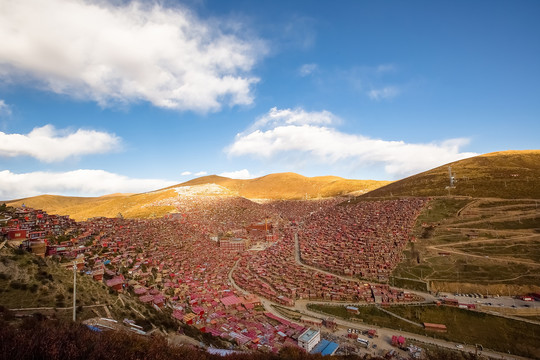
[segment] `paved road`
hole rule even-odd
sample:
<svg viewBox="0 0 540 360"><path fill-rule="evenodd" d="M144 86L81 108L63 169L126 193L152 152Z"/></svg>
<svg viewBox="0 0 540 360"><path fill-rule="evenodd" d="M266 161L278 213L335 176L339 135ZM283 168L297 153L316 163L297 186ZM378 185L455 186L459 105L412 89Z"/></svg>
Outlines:
<svg viewBox="0 0 540 360"><path fill-rule="evenodd" d="M341 334L349 328L354 328L362 330L376 329L380 337L369 341L376 344L379 349L397 349L390 345L392 336L398 335L421 342L434 345L452 350L456 350L456 343L421 335L361 323L353 322L342 319L336 318L336 323L340 328ZM307 309L307 304L310 303L336 305L340 302L330 302L306 300L296 300L294 306L289 308L302 314L319 319L323 319L329 317L327 315L315 312ZM309 266L301 262L297 235L295 233L295 259L298 264L311 270L338 277L339 278L350 281L360 282L361 280L356 278L339 275ZM527 359L519 356L507 354L488 350L481 352L485 355L497 359ZM261 301L266 310L280 317L286 317L275 309L272 305L283 306L261 297ZM234 281L232 274L236 270L239 260L237 260L229 272L229 280L234 287L243 294L249 293L237 285ZM437 299L431 294L423 292L401 289L418 295L424 298L426 303L434 302ZM465 344L462 350L474 354L476 350L474 346ZM340 304L353 304L350 302L344 302ZM358 303L358 305L367 305L364 303ZM288 318L289 321L294 321Z"/></svg>
<svg viewBox="0 0 540 360"><path fill-rule="evenodd" d="M401 335L409 339L412 339L421 342L435 345L449 349L456 350L456 345L455 343L416 334L370 325L347 321L342 319L336 319L336 323L340 326L347 328L354 328L362 330L376 329L379 336L378 346L385 348L393 348L387 345L391 342L392 335ZM298 300L294 308L302 313L317 318L324 318L328 316L315 312L307 309L307 304L313 302L302 300ZM487 350L481 353L485 355L497 359L527 359L523 357ZM474 354L475 350L474 346L469 345L465 345L462 351L466 351Z"/></svg>

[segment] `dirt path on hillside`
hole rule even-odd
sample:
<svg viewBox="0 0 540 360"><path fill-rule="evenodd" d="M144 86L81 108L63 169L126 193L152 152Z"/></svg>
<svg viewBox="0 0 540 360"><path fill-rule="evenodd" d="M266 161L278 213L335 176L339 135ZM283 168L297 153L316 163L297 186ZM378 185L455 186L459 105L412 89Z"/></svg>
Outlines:
<svg viewBox="0 0 540 360"><path fill-rule="evenodd" d="M391 339L393 335L400 335L420 342L437 346L452 350L456 350L455 343L430 337L406 332L362 323L347 321L336 317L336 322L341 330L345 330L352 328L363 330L376 329L379 335L378 338L370 340L377 345L379 349L388 350L396 349L391 346ZM299 313L310 317L322 320L330 316L307 309L307 304L343 305L352 304L359 306L372 306L365 303L343 302L314 301L308 300L296 300L294 306L290 307L284 306L276 303L259 295L262 304L266 311L282 318L287 318L288 320L298 324L298 322L276 310L275 306L279 306ZM298 240L295 236L295 258L298 264L312 270L349 280L360 282L360 279L351 279L344 277L315 268L307 266L300 261ZM527 359L522 357L487 350L482 353L495 359ZM239 260L237 260L229 272L229 280L233 287L243 294L248 294L249 292L238 286L234 281L232 274L237 268ZM424 297L427 302L431 302L436 298L429 294L415 291L406 290ZM473 346L465 346L462 351L474 354L476 350Z"/></svg>
<svg viewBox="0 0 540 360"><path fill-rule="evenodd" d="M474 258L480 258L503 262L507 263L510 262L522 264L536 267L540 266L540 263L530 260L523 260L510 257L491 256L472 254L461 250L453 249L454 246L474 244L481 243L490 243L507 242L511 239L505 238L500 239L489 239L466 241L462 241L448 244L432 245L428 246L427 249L435 251L440 252L450 253ZM531 238L536 239L540 239L540 235L531 235L513 238L510 240L515 241L529 239Z"/></svg>

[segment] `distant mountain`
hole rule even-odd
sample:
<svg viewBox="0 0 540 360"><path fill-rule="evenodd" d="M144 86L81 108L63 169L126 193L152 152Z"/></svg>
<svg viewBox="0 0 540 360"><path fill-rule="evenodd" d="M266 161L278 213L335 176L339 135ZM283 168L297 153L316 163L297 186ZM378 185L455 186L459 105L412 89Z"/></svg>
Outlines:
<svg viewBox="0 0 540 360"><path fill-rule="evenodd" d="M10 206L20 207L23 204L28 207L42 209L51 214L68 215L72 218L79 221L92 217L113 217L122 216L132 218L140 218L159 217L174 210L174 206L153 206L167 199L177 196L176 191L172 190L160 191L131 195L119 195L113 196L107 195L100 197L68 197L53 195L44 195L11 201L5 203Z"/></svg>
<svg viewBox="0 0 540 360"><path fill-rule="evenodd" d="M529 199L540 199L540 150L525 150L523 151L507 151L490 153L450 163L436 168L392 183L374 190L361 197L423 196L435 196L456 195L460 196ZM449 166L454 177L454 187L450 187Z"/></svg>
<svg viewBox="0 0 540 360"><path fill-rule="evenodd" d="M276 173L253 179L244 180L232 179L214 175L197 178L181 184L170 187L172 188L208 184L216 184L222 186L238 196L244 197L250 199L301 199L310 198L333 197L352 193L357 194L364 193L390 183L389 181L360 180L350 180L335 176L306 177L298 174L289 172L290 173Z"/></svg>
<svg viewBox="0 0 540 360"><path fill-rule="evenodd" d="M98 216L111 217L122 216L132 218L142 218L159 217L171 212L175 212L174 200L184 197L211 196L228 197L244 197L250 199L294 199L332 197L349 194L358 195L389 183L388 181L359 180L350 180L333 176L315 177L311 178L292 173L281 173L248 180L240 180L212 175L199 178L167 188L146 193L136 194L115 194L98 197L70 197L51 195L43 195L5 202L11 206L20 206L24 203L27 207L42 209L52 214L70 215L73 219L80 220Z"/></svg>

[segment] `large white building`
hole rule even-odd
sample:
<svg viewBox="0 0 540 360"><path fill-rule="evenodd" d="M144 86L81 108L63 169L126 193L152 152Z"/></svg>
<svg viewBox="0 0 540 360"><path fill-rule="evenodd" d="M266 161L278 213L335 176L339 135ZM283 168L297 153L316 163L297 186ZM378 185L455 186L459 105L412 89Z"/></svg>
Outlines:
<svg viewBox="0 0 540 360"><path fill-rule="evenodd" d="M301 334L298 339L298 345L302 348L309 352L320 342L320 330L317 330L309 328Z"/></svg>

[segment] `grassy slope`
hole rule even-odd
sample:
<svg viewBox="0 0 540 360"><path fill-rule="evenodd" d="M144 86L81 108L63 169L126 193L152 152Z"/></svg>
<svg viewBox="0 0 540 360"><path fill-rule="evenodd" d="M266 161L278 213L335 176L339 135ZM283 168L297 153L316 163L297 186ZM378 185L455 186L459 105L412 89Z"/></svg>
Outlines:
<svg viewBox="0 0 540 360"><path fill-rule="evenodd" d="M395 285L420 290L426 290L426 281L430 282L433 290L456 292L474 292L496 294L520 294L538 291L538 266L519 262L522 261L537 262L537 254L540 242L538 231L540 227L539 214L536 209L525 205L529 204L530 200L515 200L510 203L506 200L491 200L455 198L442 198L434 198L419 216L413 232L418 241L409 245L403 254L404 259L396 268L393 273ZM439 246L439 249L430 249L431 246ZM422 227L423 222L429 226ZM451 251L462 251L457 254Z"/></svg>
<svg viewBox="0 0 540 360"><path fill-rule="evenodd" d="M358 191L369 191L390 183L386 181L362 180L350 180L334 176L308 177L293 173L276 173L253 179L245 180L231 179L213 175L199 178L181 184L181 186L189 186L214 183L225 187L243 197L254 199L254 198L275 199L303 199L306 195L310 198L338 196Z"/></svg>
<svg viewBox="0 0 540 360"><path fill-rule="evenodd" d="M16 251L4 247L0 252L0 305L9 308L58 308L54 310L35 310L62 319L72 319L72 309L59 309L72 306L73 272L49 258L41 259L29 253ZM121 320L126 317L132 319L143 319L138 313L142 313L151 321L155 321L161 315L157 315L155 310L127 296L123 296L124 306L116 293L110 293L107 287L101 282L94 281L89 275L77 275L77 306L83 306L78 312L77 319L82 320L98 316L92 309L97 311L102 316L107 316L103 307L84 308L86 305L107 304L113 317Z"/></svg>
<svg viewBox="0 0 540 360"><path fill-rule="evenodd" d="M155 206L156 202L178 196L172 188L180 186L191 186L207 184L216 184L227 188L234 194L248 198L256 199L260 198L269 199L301 199L307 194L308 198L337 196L353 192L365 192L386 184L389 182L366 180L351 180L330 176L308 178L294 173L284 173L282 174L273 174L250 180L238 180L213 175L200 178L162 190L139 194L117 194L91 198L45 195L5 202L9 205L17 207L23 204L31 208L42 209L52 214L69 215L74 219L78 221L97 216L116 217L120 212L124 217L133 218L144 218L159 217L174 210L173 206Z"/></svg>
<svg viewBox="0 0 540 360"><path fill-rule="evenodd" d="M131 195L106 196L95 198L78 198L46 195L18 200L6 203L7 205L17 207L24 203L28 207L45 210L47 212L53 214L68 215L72 218L79 221L92 217L102 216L107 217L115 217L120 213L125 217L129 217L133 218L138 217L145 218L162 216L175 208L168 206L145 206L161 200L176 196L174 190L167 191L160 191Z"/></svg>
<svg viewBox="0 0 540 360"><path fill-rule="evenodd" d="M445 324L449 330L445 333L432 332L412 325L389 315L372 306L360 307L358 315L349 314L343 306L316 305L312 304L308 308L346 319L355 318L360 318L366 323L402 330L460 343L475 344L480 344L487 348L502 352L509 351L513 354L530 357L537 358L540 350L540 325L529 324L525 326L522 322L497 316L450 307L422 306L406 306L402 305L388 307L387 310L417 323L427 322Z"/></svg>
<svg viewBox="0 0 540 360"><path fill-rule="evenodd" d="M390 184L370 192L362 197L413 196L439 196L454 195L478 197L517 198L540 199L540 150L528 150L526 151L511 151L491 153L451 163L404 179ZM451 166L456 180L455 189L445 189L449 184L448 166Z"/></svg>

